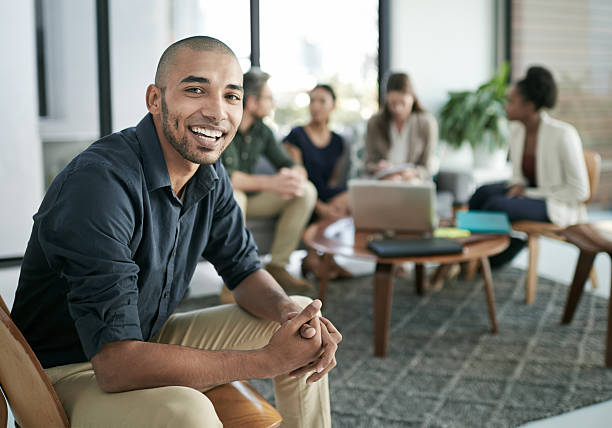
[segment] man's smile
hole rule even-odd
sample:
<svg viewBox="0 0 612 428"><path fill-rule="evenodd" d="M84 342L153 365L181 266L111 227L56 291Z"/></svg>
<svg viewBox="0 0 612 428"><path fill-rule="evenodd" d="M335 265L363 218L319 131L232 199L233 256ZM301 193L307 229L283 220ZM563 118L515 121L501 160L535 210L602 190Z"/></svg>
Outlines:
<svg viewBox="0 0 612 428"><path fill-rule="evenodd" d="M221 129L203 126L188 126L189 130L192 132L200 143L205 149L215 149L220 138L222 138L225 134Z"/></svg>

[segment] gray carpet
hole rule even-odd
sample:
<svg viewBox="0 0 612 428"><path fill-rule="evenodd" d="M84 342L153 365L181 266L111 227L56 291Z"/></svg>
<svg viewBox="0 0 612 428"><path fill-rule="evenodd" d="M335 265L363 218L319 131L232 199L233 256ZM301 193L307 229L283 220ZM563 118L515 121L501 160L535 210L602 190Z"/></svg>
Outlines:
<svg viewBox="0 0 612 428"><path fill-rule="evenodd" d="M411 279L397 279L394 291L389 352L386 358L373 358L372 319L372 276L331 282L324 312L345 336L338 352L338 366L330 375L333 427L514 427L531 420L539 419L612 398L612 370L603 366L608 301L585 293L572 324L564 326L559 325L568 288L543 279L539 280L536 303L530 307L524 304L524 272L513 268L494 272L494 285L500 332L491 335L481 279L447 281L443 289L421 297L417 296ZM272 381L252 381L268 400L273 401ZM215 304L215 298L210 297L185 302L186 307Z"/></svg>

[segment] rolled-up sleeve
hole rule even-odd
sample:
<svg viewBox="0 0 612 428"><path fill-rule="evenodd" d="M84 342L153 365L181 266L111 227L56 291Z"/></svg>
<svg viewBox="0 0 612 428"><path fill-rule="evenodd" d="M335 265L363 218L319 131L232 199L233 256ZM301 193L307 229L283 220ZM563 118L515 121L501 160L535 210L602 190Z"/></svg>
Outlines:
<svg viewBox="0 0 612 428"><path fill-rule="evenodd" d="M276 140L271 130L265 127L262 131L262 138L264 141L264 154L274 166L276 169L285 168L292 168L295 164L284 149Z"/></svg>
<svg viewBox="0 0 612 428"><path fill-rule="evenodd" d="M234 199L230 180L222 165L219 164L218 172L219 180L216 196L213 220L208 243L204 252L203 257L210 261L224 281L228 288L233 289L244 279L252 273L261 268L256 245L252 235L245 226L240 208Z"/></svg>
<svg viewBox="0 0 612 428"><path fill-rule="evenodd" d="M49 265L59 276L67 281L68 287L67 299L69 312L74 321L85 355L89 359L99 351L103 344L127 339L142 340L142 336L137 305L138 299L137 281L139 269L133 260L129 244L133 234L138 201L136 195L130 195L127 183L104 165L91 164L80 166L67 175L54 199L43 206L37 215L39 223L38 238L42 249Z"/></svg>

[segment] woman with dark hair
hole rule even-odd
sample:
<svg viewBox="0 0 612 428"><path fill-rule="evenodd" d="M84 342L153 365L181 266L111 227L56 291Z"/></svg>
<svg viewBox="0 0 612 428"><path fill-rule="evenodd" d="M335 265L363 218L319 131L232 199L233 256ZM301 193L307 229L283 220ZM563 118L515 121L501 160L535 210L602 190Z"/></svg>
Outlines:
<svg viewBox="0 0 612 428"><path fill-rule="evenodd" d="M307 172L308 178L316 187L318 194L314 215L319 219L338 219L349 215L347 188L344 184L339 184L339 178L345 153L345 144L343 138L329 128L329 122L330 116L335 107L336 95L331 86L323 84L318 84L309 92L310 100L309 109L311 120L307 125L295 127L284 140L284 144L287 151L296 164L303 165ZM302 265L303 272L317 270L319 265L319 258L314 251L310 250ZM331 270L331 277L350 276L349 273L334 263Z"/></svg>
<svg viewBox="0 0 612 428"><path fill-rule="evenodd" d="M434 117L423 109L413 89L409 76L404 73L394 73L389 76L386 87L385 103L383 109L368 121L365 143L366 155L366 168L369 173L381 178L396 180L421 180L430 179L435 172L433 162L433 155L438 139L438 126Z"/></svg>
<svg viewBox="0 0 612 428"><path fill-rule="evenodd" d="M510 156L513 172L512 179L506 183L499 183L483 186L476 191L469 202L469 209L474 210L487 210L502 211L508 214L510 221L527 220L550 222L562 226L578 223L586 219L586 209L584 202L589 196L589 182L580 138L575 128L569 124L552 118L542 109L554 107L557 97L557 86L550 71L542 67L536 66L529 68L525 77L512 86L508 94L505 113L510 121ZM509 261L522 247L522 242L515 240L503 258L502 262Z"/></svg>
<svg viewBox="0 0 612 428"><path fill-rule="evenodd" d="M310 100L309 108L311 119L307 125L295 127L284 140L285 148L295 162L304 166L308 174L308 178L316 187L318 194L318 200L315 206L315 214L320 218L340 218L348 215L348 202L345 185L340 185L338 181L341 170L345 144L342 137L329 129L329 118L335 107L336 96L334 91L329 85L319 84L309 92Z"/></svg>

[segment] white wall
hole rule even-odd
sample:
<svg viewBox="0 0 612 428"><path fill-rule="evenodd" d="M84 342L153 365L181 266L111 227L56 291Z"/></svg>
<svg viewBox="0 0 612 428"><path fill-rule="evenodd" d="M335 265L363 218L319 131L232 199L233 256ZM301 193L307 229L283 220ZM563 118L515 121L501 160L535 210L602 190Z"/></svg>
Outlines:
<svg viewBox="0 0 612 428"><path fill-rule="evenodd" d="M391 51L390 66L392 71L403 71L410 74L417 94L425 107L436 114L446 100L448 90L474 89L493 75L494 71L495 18L494 1L488 0L464 0L460 1L446 0L391 0Z"/></svg>
<svg viewBox="0 0 612 428"><path fill-rule="evenodd" d="M44 141L93 141L99 137L99 125L96 28L95 1L69 0L44 0L43 5L45 21L45 36L47 87L49 115L40 121L40 132Z"/></svg>
<svg viewBox="0 0 612 428"><path fill-rule="evenodd" d="M2 1L0 5L0 51L3 57L0 73L0 127L2 134L0 141L0 200L2 204L0 211L0 258L13 257L23 255L31 229L32 217L41 199L43 186L40 138L38 132L38 122L35 62L35 27L33 1L20 1L16 2Z"/></svg>
<svg viewBox="0 0 612 428"><path fill-rule="evenodd" d="M145 92L148 84L153 83L157 64L164 49L171 43L170 24L170 0L112 0L109 5L111 68L112 103L112 118L113 130L117 131L137 124L147 112L145 101Z"/></svg>

